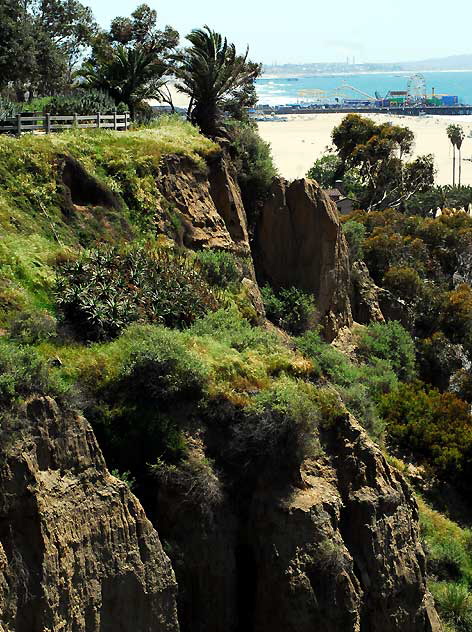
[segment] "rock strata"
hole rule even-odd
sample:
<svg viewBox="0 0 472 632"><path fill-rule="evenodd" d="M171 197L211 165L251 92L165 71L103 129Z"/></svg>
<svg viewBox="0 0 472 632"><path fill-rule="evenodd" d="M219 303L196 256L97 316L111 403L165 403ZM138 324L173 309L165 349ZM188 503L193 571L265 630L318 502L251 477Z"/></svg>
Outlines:
<svg viewBox="0 0 472 632"><path fill-rule="evenodd" d="M176 581L169 560L163 551L157 533L147 519L141 506L126 485L109 474L91 428L84 418L63 411L51 398L38 398L27 403L19 421L12 423L2 443L0 469L0 631L14 632L178 632L175 601Z"/></svg>

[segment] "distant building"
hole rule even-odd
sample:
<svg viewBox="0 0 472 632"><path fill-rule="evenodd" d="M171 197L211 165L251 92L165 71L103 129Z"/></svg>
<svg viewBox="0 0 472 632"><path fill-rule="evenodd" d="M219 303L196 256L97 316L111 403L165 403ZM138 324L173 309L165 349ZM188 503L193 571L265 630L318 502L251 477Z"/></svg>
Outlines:
<svg viewBox="0 0 472 632"><path fill-rule="evenodd" d="M330 198L335 204L338 210L341 215L346 215L350 213L354 210L355 205L355 201L347 196L338 188L330 189L323 190Z"/></svg>

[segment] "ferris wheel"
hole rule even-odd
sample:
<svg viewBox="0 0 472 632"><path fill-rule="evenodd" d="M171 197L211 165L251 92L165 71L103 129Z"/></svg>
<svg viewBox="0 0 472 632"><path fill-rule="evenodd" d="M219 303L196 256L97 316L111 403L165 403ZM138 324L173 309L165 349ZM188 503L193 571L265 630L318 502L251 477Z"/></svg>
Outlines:
<svg viewBox="0 0 472 632"><path fill-rule="evenodd" d="M426 81L424 75L418 73L410 76L408 80L407 88L409 100L416 102L426 98Z"/></svg>

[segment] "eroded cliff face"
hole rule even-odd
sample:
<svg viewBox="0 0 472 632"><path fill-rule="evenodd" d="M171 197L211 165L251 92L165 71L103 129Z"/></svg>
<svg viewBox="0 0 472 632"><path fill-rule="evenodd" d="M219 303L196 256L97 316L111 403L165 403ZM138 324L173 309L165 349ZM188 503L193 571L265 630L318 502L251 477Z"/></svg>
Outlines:
<svg viewBox="0 0 472 632"><path fill-rule="evenodd" d="M192 249L212 248L229 250L245 256L250 255L249 241L245 211L233 166L225 155L221 154L211 160L206 171L198 168L187 159L177 156L166 157L162 164L156 179L156 184L168 206L166 211L177 212L182 225L181 235L182 245ZM161 218L165 219L165 207Z"/></svg>
<svg viewBox="0 0 472 632"><path fill-rule="evenodd" d="M63 411L51 398L32 399L25 407L18 420L9 427L0 451L0 629L4 632L118 632L178 632L175 601L176 583L171 565L161 546L158 535L146 517L140 504L125 484L109 475L92 430L84 418Z"/></svg>
<svg viewBox="0 0 472 632"><path fill-rule="evenodd" d="M411 492L400 474L390 466L356 421L347 415L339 417L332 427L320 431L321 453L302 465L300 482L281 486L274 474L261 472L253 490L244 496L231 490L207 515L192 506L184 492L172 487L161 492L162 536L170 542L171 556L180 576L180 621L182 631L244 632L440 632L440 626L425 584L425 561L418 534L418 510Z"/></svg>
<svg viewBox="0 0 472 632"><path fill-rule="evenodd" d="M342 232L335 205L323 192L315 181L302 179L289 183L282 179L275 179L257 222L253 251L257 275L260 280L281 287L296 286L314 294L319 312L319 320L323 324L326 337L332 340L340 328L353 324L349 299L350 275L348 246Z"/></svg>

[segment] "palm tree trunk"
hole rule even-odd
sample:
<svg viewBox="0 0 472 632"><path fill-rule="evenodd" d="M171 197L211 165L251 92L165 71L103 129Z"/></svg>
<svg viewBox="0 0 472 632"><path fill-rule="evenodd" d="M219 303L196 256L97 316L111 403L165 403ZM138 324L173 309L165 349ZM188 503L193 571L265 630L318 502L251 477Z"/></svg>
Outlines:
<svg viewBox="0 0 472 632"><path fill-rule="evenodd" d="M461 185L461 148L459 148L459 169L458 184L459 188Z"/></svg>
<svg viewBox="0 0 472 632"><path fill-rule="evenodd" d="M456 171L455 164L455 145L453 145L453 187L455 187L455 172Z"/></svg>

